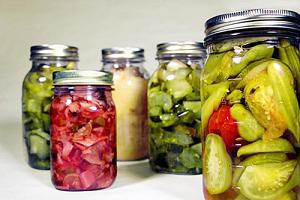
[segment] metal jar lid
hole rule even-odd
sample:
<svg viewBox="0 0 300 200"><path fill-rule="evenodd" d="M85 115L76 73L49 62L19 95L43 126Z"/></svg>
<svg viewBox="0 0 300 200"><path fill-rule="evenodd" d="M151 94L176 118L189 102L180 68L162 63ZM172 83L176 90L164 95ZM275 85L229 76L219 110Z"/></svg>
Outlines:
<svg viewBox="0 0 300 200"><path fill-rule="evenodd" d="M76 70L67 70L65 71L58 71L53 73L53 85L112 85L112 77L113 77L112 73L108 72L96 71Z"/></svg>
<svg viewBox="0 0 300 200"><path fill-rule="evenodd" d="M30 60L39 59L50 59L48 60L54 59L69 60L73 61L77 61L79 60L78 53L78 48L73 46L69 46L57 44L50 45L46 44L41 44L43 45L39 45L31 46L30 50L31 52L30 56Z"/></svg>
<svg viewBox="0 0 300 200"><path fill-rule="evenodd" d="M287 10L275 9L250 9L252 10L247 10L219 15L212 18L206 21L205 26L206 30L205 31L206 34L205 43L213 37L219 34L229 32L240 30L248 30L261 29L266 31L266 29L277 29L290 31L295 33L299 35L300 33L300 15L295 12Z"/></svg>
<svg viewBox="0 0 300 200"><path fill-rule="evenodd" d="M102 49L102 61L110 61L127 60L127 59L140 62L144 61L144 49L135 47L114 47L112 48L106 48Z"/></svg>
<svg viewBox="0 0 300 200"><path fill-rule="evenodd" d="M182 42L173 42L161 43L157 45L157 56L158 58L163 57L168 57L173 55L175 56L179 54L180 55L189 55L194 56L205 57L206 55L206 50L203 46L203 43L199 42L184 41Z"/></svg>

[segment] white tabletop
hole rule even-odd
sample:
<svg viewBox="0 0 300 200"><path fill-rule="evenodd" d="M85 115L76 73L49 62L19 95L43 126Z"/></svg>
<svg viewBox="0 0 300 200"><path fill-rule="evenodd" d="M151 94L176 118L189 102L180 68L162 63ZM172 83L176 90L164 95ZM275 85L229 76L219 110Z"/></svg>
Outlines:
<svg viewBox="0 0 300 200"><path fill-rule="evenodd" d="M204 199L202 195L202 175L180 175L158 174L151 171L147 160L134 162L119 162L117 179L111 187L107 189L94 191L82 192L68 192L56 190L51 183L50 178L49 171L43 171L31 169L24 160L23 151L21 127L19 123L1 123L0 138L0 200L51 200L55 199L72 200L91 200L95 199L115 200L119 199L124 200L173 200L199 200Z"/></svg>

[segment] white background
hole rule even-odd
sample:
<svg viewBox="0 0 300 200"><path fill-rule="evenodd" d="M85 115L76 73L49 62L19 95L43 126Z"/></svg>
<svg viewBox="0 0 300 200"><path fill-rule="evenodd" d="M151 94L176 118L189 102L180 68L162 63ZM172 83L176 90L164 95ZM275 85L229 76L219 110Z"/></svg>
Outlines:
<svg viewBox="0 0 300 200"><path fill-rule="evenodd" d="M48 173L31 170L26 165L22 157L21 124L21 87L23 78L30 68L29 55L30 45L46 43L59 43L78 46L80 50L80 61L79 68L84 69L100 69L100 48L116 46L135 46L145 48L147 61L145 65L149 72L153 72L157 65L155 58L155 48L157 43L169 41L188 40L202 41L204 36L204 24L207 19L215 15L227 12L250 8L278 8L289 9L300 12L300 0L192 0L57 0L0 0L0 135L0 194L0 199L6 200L15 199L35 199L48 198L83 198L86 193L67 194L63 192L58 192L53 189L50 182ZM125 164L121 169L115 186L110 190L89 193L89 199L105 197L107 199L130 199L148 199L152 198L161 199L201 199L201 182L199 176L190 177L161 175L157 175L150 172L146 163L140 163L129 167Z"/></svg>

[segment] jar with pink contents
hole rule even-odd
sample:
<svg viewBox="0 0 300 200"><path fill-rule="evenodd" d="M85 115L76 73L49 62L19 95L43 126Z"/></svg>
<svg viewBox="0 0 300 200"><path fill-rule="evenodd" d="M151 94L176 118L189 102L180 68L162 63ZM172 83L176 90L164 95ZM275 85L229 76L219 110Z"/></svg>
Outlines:
<svg viewBox="0 0 300 200"><path fill-rule="evenodd" d="M50 113L51 151L51 170L52 182L57 189L71 191L78 191L102 189L110 186L115 180L117 170L116 165L116 124L115 119L116 115L115 108L111 94L112 75L109 73L94 71L79 71L73 70L66 72L60 72L54 73L54 97L52 101Z"/></svg>

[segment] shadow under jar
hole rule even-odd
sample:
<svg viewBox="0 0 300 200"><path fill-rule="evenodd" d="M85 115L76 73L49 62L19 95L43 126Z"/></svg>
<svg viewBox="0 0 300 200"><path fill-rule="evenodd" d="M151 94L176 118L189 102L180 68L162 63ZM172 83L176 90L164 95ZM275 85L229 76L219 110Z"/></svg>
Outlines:
<svg viewBox="0 0 300 200"><path fill-rule="evenodd" d="M78 50L76 47L61 45L39 45L31 47L31 54L30 59L32 62L32 67L25 77L23 82L22 103L23 135L26 148L28 163L32 168L46 170L50 169L50 158L49 145L50 141L49 128L49 114L51 99L53 94L52 87L52 73L56 71L72 70L77 68L78 56Z"/></svg>
<svg viewBox="0 0 300 200"><path fill-rule="evenodd" d="M121 161L131 161L144 159L148 157L148 137L147 114L147 87L149 76L143 65L144 59L144 50L140 48L126 47L119 47L117 48L110 48L102 49L102 58L103 66L102 70L105 71L112 72L113 74L114 90L112 91L112 95L117 108L117 159Z"/></svg>
<svg viewBox="0 0 300 200"><path fill-rule="evenodd" d="M157 58L159 62L159 68L153 74L150 79L148 87L148 112L150 147L150 164L152 169L157 172L173 173L178 174L201 174L201 156L202 148L200 138L201 115L200 88L200 73L206 54L204 49L202 43L192 42L171 42L157 45Z"/></svg>
<svg viewBox="0 0 300 200"><path fill-rule="evenodd" d="M210 19L206 22L206 32L205 45L208 49L209 54L203 70L202 79L202 113L203 159L203 175L205 200L238 200L242 199L257 200L275 200L280 199L299 200L300 168L299 150L300 144L299 104L300 84L300 55L299 51L300 23L300 17L297 13L285 10L265 9L255 9L217 16Z"/></svg>
<svg viewBox="0 0 300 200"><path fill-rule="evenodd" d="M58 72L54 73L54 97L51 104L50 118L51 142L51 173L52 181L55 187L60 190L73 191L80 191L101 189L109 187L115 180L117 171L116 160L116 117L115 108L111 94L112 75L108 73L96 71L67 71L65 72Z"/></svg>

